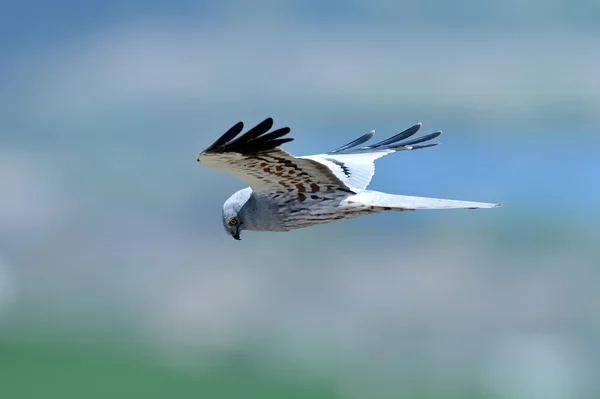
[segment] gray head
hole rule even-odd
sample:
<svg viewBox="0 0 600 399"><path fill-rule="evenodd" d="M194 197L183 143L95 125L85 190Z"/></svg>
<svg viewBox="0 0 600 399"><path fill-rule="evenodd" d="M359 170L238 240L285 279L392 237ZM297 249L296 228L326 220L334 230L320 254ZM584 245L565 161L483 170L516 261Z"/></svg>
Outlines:
<svg viewBox="0 0 600 399"><path fill-rule="evenodd" d="M235 239L240 241L240 232L245 229L245 225L246 223L244 210L242 209L252 194L252 191L250 187L240 190L227 199L223 205L222 220L225 231Z"/></svg>

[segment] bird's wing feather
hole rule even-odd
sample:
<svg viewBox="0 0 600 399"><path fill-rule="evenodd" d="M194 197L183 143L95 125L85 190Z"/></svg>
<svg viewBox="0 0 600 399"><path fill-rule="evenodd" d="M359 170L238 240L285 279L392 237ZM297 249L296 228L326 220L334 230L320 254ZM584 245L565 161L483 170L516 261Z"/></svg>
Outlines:
<svg viewBox="0 0 600 399"><path fill-rule="evenodd" d="M375 166L374 161L390 152L381 151L380 152L357 154L347 154L343 155L327 154L322 154L306 156L301 158L312 160L322 164L328 168L347 186L354 192L358 192L366 189L372 178L375 172Z"/></svg>
<svg viewBox="0 0 600 399"><path fill-rule="evenodd" d="M354 207L359 206L373 206L385 208L389 210L413 210L436 209L472 209L502 207L502 204L455 200L436 198L421 197L390 194L374 191L366 190L355 195L348 197L342 206Z"/></svg>
<svg viewBox="0 0 600 399"><path fill-rule="evenodd" d="M437 145L438 143L418 145L437 137L443 132L439 131L411 140L405 140L416 134L422 125L418 123L392 137L369 146L358 147L371 139L374 135L374 130L347 144L325 154L306 156L301 158L314 160L327 166L345 184L355 192L365 190L372 179L375 172L375 166L374 161L388 154L399 151L422 149Z"/></svg>
<svg viewBox="0 0 600 399"><path fill-rule="evenodd" d="M291 130L287 127L282 128L269 132L273 125L273 118L268 118L263 121L242 135L236 138L243 129L243 123L239 122L231 128L212 145L198 155L197 161L207 167L224 171L236 176L250 185L254 192L258 193L282 191L291 193L296 192L300 198L305 197L305 193L326 192L334 190L352 190L326 165L314 160L296 157L281 149L280 145L293 140L285 137Z"/></svg>

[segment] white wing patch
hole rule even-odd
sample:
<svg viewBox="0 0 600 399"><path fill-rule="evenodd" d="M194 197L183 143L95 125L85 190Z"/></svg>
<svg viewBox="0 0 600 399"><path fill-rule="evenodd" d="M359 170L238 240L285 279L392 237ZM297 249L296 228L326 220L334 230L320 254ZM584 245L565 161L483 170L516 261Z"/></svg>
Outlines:
<svg viewBox="0 0 600 399"><path fill-rule="evenodd" d="M375 171L375 165L374 161L386 155L396 151L390 150L383 150L377 152L354 154L322 154L300 157L301 158L310 159L320 163L326 166L347 186L353 191L358 192L365 190L373 178Z"/></svg>

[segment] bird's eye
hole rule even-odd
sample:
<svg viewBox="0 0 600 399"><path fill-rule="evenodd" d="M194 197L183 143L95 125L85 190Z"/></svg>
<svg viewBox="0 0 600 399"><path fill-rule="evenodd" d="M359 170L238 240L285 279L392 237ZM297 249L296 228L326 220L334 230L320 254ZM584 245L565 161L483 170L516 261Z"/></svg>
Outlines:
<svg viewBox="0 0 600 399"><path fill-rule="evenodd" d="M237 224L237 219L233 218L229 220L229 224L232 225L232 226Z"/></svg>

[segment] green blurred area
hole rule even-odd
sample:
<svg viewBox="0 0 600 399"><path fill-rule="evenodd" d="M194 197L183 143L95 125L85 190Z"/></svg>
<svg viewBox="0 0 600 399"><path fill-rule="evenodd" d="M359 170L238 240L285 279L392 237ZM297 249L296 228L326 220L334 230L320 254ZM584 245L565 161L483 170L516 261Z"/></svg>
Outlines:
<svg viewBox="0 0 600 399"><path fill-rule="evenodd" d="M146 398L266 398L325 398L370 397L368 393L340 392L335 379L323 372L321 378L308 378L296 375L261 371L253 359L233 354L228 356L229 360L220 362L220 366L206 373L202 367L180 370L161 363L142 349L123 348L103 343L91 345L74 345L64 342L15 343L0 337L0 390L3 398L23 399L36 398L83 398L92 399L141 397ZM401 384L394 388L386 387L384 397L421 398L481 398L481 392L469 385L459 386L424 378L411 384ZM377 395L377 389L372 393Z"/></svg>
<svg viewBox="0 0 600 399"><path fill-rule="evenodd" d="M267 398L335 398L335 391L331 382L285 380L278 376L268 375L254 369L251 364L230 364L208 374L194 369L180 372L156 362L139 349L132 350L99 343L92 346L84 346L53 342L31 343L16 343L3 340L0 344L0 389L3 398L87 398L91 399L112 397L127 398L135 397L154 398L176 397L181 398L237 398L244 397Z"/></svg>

